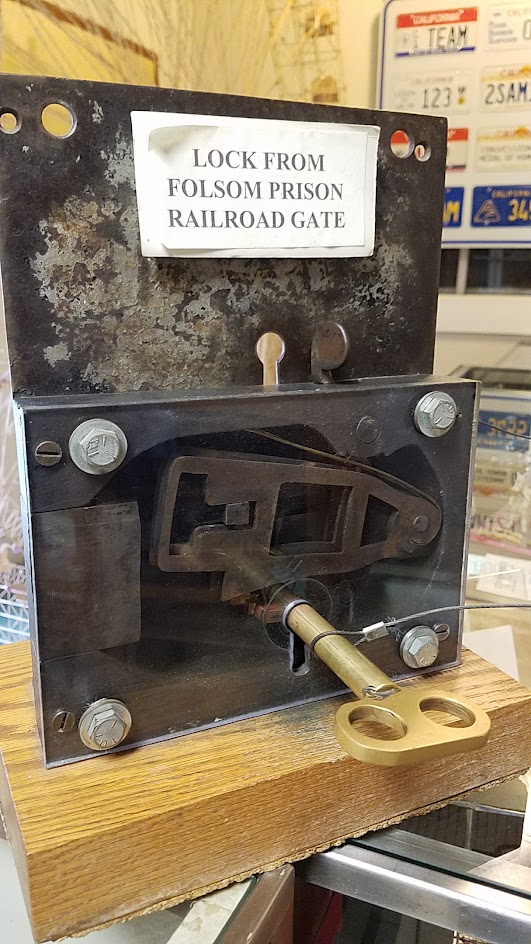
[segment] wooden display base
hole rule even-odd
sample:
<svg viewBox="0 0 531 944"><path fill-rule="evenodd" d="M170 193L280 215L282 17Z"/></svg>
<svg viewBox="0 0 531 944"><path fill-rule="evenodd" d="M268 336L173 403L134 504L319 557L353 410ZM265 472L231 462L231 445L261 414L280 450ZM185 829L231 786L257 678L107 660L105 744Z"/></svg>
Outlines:
<svg viewBox="0 0 531 944"><path fill-rule="evenodd" d="M475 699L491 715L492 731L488 744L479 751L409 768L386 769L367 766L344 755L331 732L339 699L311 704L134 750L49 770L44 769L33 707L29 642L0 648L0 748L3 764L0 780L0 799L36 941L55 940L196 897L236 880L302 858L353 837L440 806L471 790L513 777L531 766L531 693L469 651L461 667L437 675L436 686ZM416 679L416 685L433 684L433 679Z"/></svg>

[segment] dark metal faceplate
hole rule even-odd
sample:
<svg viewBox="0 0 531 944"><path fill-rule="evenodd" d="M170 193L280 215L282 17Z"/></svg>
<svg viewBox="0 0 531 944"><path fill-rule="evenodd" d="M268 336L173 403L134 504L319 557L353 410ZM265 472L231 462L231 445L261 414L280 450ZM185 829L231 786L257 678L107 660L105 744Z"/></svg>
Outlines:
<svg viewBox="0 0 531 944"><path fill-rule="evenodd" d="M14 134L0 133L0 254L14 393L35 395L207 387L261 383L261 366L255 354L255 343L264 331L278 331L287 343L280 377L284 383L308 381L312 336L320 322L332 319L342 323L351 341L347 360L334 374L336 381L352 377L427 373L431 370L436 312L446 148L446 121L440 118L210 94L31 77L2 76L2 107L17 112L21 128ZM381 130L378 158L375 252L369 259L147 259L140 254L133 162L130 111L144 110L379 125ZM39 120L43 105L63 101L76 113L75 132L65 139L50 137ZM390 151L390 137L399 128L431 148L430 160L400 159Z"/></svg>
<svg viewBox="0 0 531 944"><path fill-rule="evenodd" d="M74 730L55 733L51 722L58 711L71 711L78 720L87 705L102 697L118 698L128 706L134 722L125 747L324 697L339 691L340 683L316 657L297 653L282 625L252 616L240 598L221 599L225 567L222 556L215 570L197 571L205 546L217 554L232 549L231 565L239 554L247 574L257 561L265 585L272 581L288 582L340 628L359 628L388 616L400 617L426 608L459 603L476 384L470 381L392 378L333 385L162 393L119 394L19 399L16 411L23 484L36 690L47 764L53 765L91 755ZM113 472L98 476L84 473L69 458L69 437L78 424L95 418L113 421L125 432L129 446L125 462ZM461 418L448 435L430 440L416 431L412 412L421 395L435 388L452 393ZM399 657L399 641L391 636L364 644L364 652L393 677L411 674ZM161 569L153 549L160 548L160 523L170 505L170 545L175 553L197 553L188 572ZM442 643L436 669L457 663L459 652L459 617L450 615L450 636ZM51 467L37 464L34 449L44 440L61 445L64 459ZM220 474L216 459L260 466L259 474ZM369 473L367 465L410 484L394 496L390 481ZM166 485L174 483L179 457L188 457L179 467L185 490L183 502ZM416 542L409 531L419 503L425 517ZM365 464L346 466L328 459L333 454ZM212 478L198 494L196 472ZM257 505L270 502L265 518ZM373 443L364 442L369 426ZM341 565L330 564L335 553Z"/></svg>

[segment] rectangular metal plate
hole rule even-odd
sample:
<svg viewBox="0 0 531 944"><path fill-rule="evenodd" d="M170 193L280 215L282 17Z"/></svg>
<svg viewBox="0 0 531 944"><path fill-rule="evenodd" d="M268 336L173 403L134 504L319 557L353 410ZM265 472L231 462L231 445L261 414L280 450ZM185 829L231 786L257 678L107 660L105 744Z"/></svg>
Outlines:
<svg viewBox="0 0 531 944"><path fill-rule="evenodd" d="M140 601L140 520L136 502L108 503L108 504L43 512L32 517L33 539L42 551L34 560L35 597L38 601L39 623L45 628L38 641L39 658L43 661L99 649L139 642L141 624ZM63 591L57 596L54 591L59 576ZM69 629L67 633L55 632L56 625Z"/></svg>
<svg viewBox="0 0 531 944"><path fill-rule="evenodd" d="M0 199L2 207L0 242L3 287L14 392L27 395L213 387L261 382L261 366L255 354L256 341L264 331L277 331L287 344L281 372L282 382L304 382L309 379L311 342L316 326L326 319L340 320L349 335L352 349L334 379L430 372L432 363L437 298L446 146L446 122L440 118L180 91L19 76L2 76L2 106L17 114L20 128L13 134L0 133ZM378 126L381 130L378 150L375 253L370 257L347 259L148 259L141 256L133 165L131 111L149 111ZM49 102L65 102L75 117L75 128L67 138L52 137L41 124L41 109ZM430 159L400 158L391 151L390 138L398 128L430 148Z"/></svg>
<svg viewBox="0 0 531 944"><path fill-rule="evenodd" d="M16 414L23 471L27 561L32 578L32 626L37 693L42 692L42 733L49 766L90 755L74 730L62 733L52 730L55 713L70 710L77 720L88 704L102 697L120 698L132 713L133 725L126 747L332 695L341 684L316 657L297 650L283 626L249 614L249 595L280 582L307 598L340 629L358 629L388 616L401 617L427 608L460 603L469 469L477 384L470 381L398 378L339 385L305 385L276 389L242 388L210 392L115 394L18 399ZM69 457L69 439L78 425L90 419L113 421L129 441L126 459L113 473L86 474ZM435 386L453 395L461 418L448 435L432 440L416 431L412 410L421 396ZM393 677L408 674L393 635L364 644L364 652ZM459 616L440 617L451 627L435 668L456 664L460 654ZM45 440L59 443L64 457L54 466L42 466L35 460L35 447ZM111 613L112 625L102 637L99 613L104 622ZM53 534L55 567L50 565L49 533ZM415 532L414 519L419 513L429 519ZM141 610L140 639L136 621L138 592ZM75 628L87 617L82 635Z"/></svg>

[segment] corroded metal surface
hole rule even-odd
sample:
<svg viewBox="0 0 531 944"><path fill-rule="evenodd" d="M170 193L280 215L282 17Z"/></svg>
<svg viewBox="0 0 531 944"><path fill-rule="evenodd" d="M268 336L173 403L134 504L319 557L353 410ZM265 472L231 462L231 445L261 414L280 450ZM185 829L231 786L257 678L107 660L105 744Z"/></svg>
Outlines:
<svg viewBox="0 0 531 944"><path fill-rule="evenodd" d="M261 382L261 366L255 354L255 342L264 331L278 331L287 342L280 379L295 382L309 379L311 339L320 322L334 318L344 326L351 342L349 356L334 378L427 372L431 370L436 309L447 124L442 119L200 93L10 76L1 78L1 107L17 111L21 125L15 134L0 133L1 262L14 393L38 394L210 387ZM378 166L376 245L374 256L363 259L163 259L145 259L140 253L132 152L130 111L140 109L267 118L377 124L381 126ZM44 103L65 101L76 114L77 126L70 138L55 138L46 133L39 118ZM392 132L401 127L432 148L429 161L397 158L388 146Z"/></svg>

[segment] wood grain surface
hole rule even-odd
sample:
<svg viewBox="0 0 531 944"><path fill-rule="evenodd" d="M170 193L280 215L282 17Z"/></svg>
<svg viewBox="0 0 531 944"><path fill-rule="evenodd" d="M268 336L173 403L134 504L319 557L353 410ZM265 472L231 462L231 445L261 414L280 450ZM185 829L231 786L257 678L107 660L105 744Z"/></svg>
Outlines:
<svg viewBox="0 0 531 944"><path fill-rule="evenodd" d="M332 699L125 752L50 770L44 769L33 707L29 642L0 648L0 799L36 940L40 942L80 933L200 895L238 879L301 858L352 837L434 808L470 791L514 776L531 766L531 692L467 651L462 667L437 674L436 686L474 698L491 715L492 731L488 745L476 752L409 768L384 769L364 765L346 756L333 737L332 721L341 699ZM434 683L426 678L415 680L419 686Z"/></svg>

